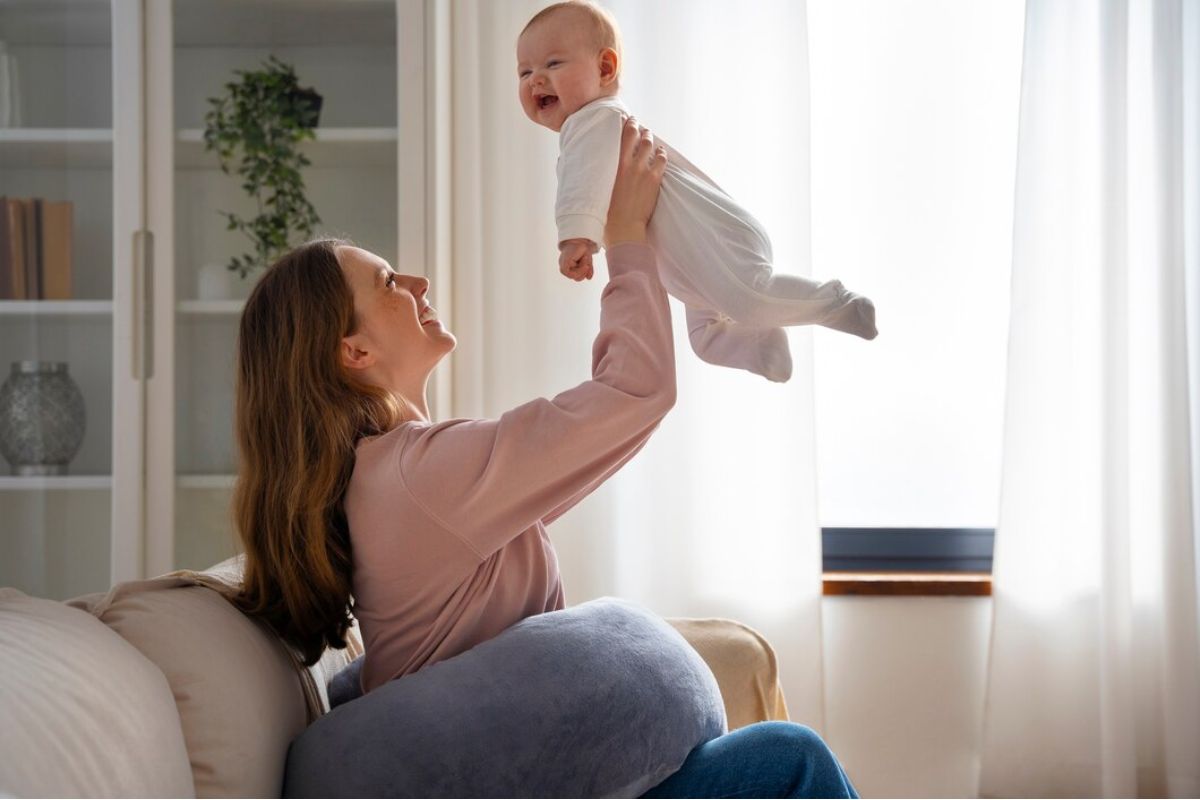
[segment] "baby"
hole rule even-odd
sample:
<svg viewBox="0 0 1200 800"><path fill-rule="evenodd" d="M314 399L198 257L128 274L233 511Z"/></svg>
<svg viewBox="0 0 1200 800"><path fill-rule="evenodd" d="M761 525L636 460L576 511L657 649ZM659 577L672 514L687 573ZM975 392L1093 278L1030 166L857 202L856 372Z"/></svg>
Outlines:
<svg viewBox="0 0 1200 800"><path fill-rule="evenodd" d="M714 182L661 139L668 160L657 205L647 229L647 240L656 250L661 281L668 292L684 303L690 343L700 358L709 363L748 370L778 383L791 377L792 363L786 334L780 326L818 324L872 340L877 335L874 304L866 297L847 291L837 279L821 283L792 274L773 275L771 243L764 228ZM592 276L592 255L599 250L617 167L622 126L629 112L618 97L621 56L620 33L610 13L586 0L571 0L546 7L532 18L517 39L519 99L528 118L560 135L556 208L561 273L578 281Z"/></svg>

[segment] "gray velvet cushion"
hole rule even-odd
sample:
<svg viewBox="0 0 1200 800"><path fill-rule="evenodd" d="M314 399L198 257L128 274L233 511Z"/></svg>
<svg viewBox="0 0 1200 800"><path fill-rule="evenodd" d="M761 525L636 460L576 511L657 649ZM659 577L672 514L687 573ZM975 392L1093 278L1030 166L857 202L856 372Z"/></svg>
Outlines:
<svg viewBox="0 0 1200 800"><path fill-rule="evenodd" d="M283 796L378 797L637 797L676 771L693 748L726 732L726 719L718 684L704 661L678 632L657 615L631 602L603 597L574 607L526 618L494 638L462 654L393 681L357 698L357 662L335 678L330 691L337 706L293 740L288 757Z"/></svg>

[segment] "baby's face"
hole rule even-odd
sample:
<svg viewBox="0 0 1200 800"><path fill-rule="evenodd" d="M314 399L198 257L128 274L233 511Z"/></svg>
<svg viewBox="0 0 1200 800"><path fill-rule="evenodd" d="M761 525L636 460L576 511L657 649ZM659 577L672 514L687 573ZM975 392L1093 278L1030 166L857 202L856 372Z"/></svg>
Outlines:
<svg viewBox="0 0 1200 800"><path fill-rule="evenodd" d="M572 23L569 15L563 14L541 20L523 34L518 41L517 52L520 102L527 116L536 123L558 133L567 118L578 109L609 92L601 82L601 50L591 43L581 25Z"/></svg>

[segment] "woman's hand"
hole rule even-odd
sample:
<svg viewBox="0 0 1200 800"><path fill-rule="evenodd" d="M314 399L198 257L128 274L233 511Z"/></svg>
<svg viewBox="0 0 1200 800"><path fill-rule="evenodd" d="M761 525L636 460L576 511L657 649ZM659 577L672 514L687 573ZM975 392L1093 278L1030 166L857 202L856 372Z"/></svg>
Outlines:
<svg viewBox="0 0 1200 800"><path fill-rule="evenodd" d="M636 124L634 117L628 117L623 125L619 161L604 234L606 249L623 242L644 242L647 224L654 211L667 161L666 150L660 145L655 148L651 131Z"/></svg>

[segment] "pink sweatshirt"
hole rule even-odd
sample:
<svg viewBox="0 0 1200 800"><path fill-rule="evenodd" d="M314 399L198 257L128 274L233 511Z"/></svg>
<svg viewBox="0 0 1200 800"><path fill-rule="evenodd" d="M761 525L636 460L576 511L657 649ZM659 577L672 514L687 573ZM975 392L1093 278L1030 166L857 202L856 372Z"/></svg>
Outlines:
<svg viewBox="0 0 1200 800"><path fill-rule="evenodd" d="M675 401L675 369L672 333L667 297L657 275L654 252L648 245L627 242L607 250L609 281L602 294L600 329L593 346L593 378L548 400L540 397L492 419L456 419L438 423L408 422L382 435L360 439L345 504L353 551L353 595L366 653L361 681L364 691L470 649L525 618L566 606L555 553L544 527L585 497L638 452Z"/></svg>

